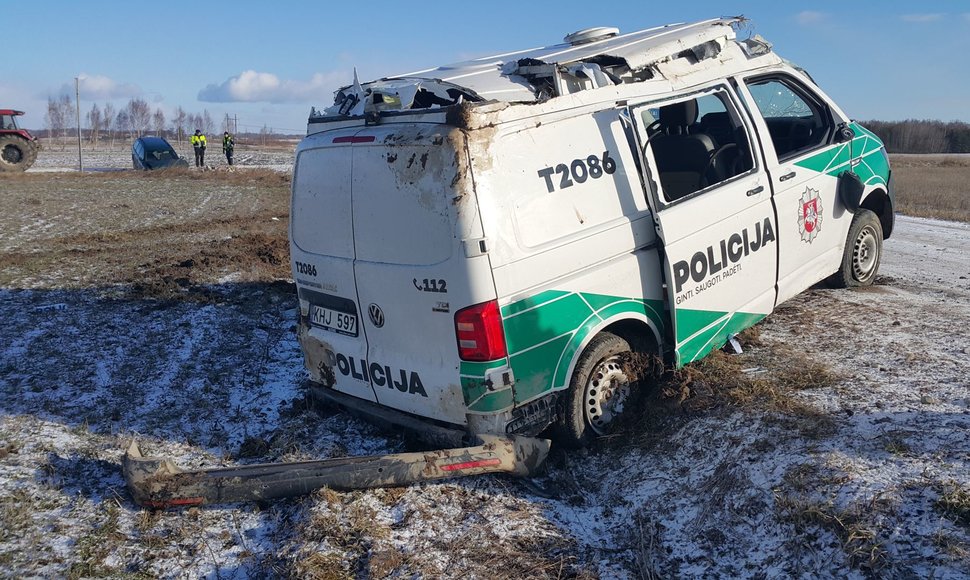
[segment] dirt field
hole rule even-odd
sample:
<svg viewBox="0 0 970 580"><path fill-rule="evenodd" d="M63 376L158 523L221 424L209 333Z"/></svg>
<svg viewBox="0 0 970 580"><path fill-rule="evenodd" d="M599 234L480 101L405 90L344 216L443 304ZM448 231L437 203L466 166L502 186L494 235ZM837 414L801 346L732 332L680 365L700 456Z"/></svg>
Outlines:
<svg viewBox="0 0 970 580"><path fill-rule="evenodd" d="M322 492L297 500L154 513L135 507L124 487L119 464L125 445L136 435L147 453L172 457L183 467L379 453L418 448L397 434L385 434L338 411L313 407L303 398L304 370L293 332L297 307L289 271L286 241L288 174L245 167L236 172L67 172L66 160L0 182L0 313L0 565L10 576L255 577L651 578L664 577L967 577L970 563L970 224L899 217L875 287L854 292L815 288L796 297L744 336L744 355L718 355L664 379L648 396L642 419L585 452L553 452L546 475L529 481L490 477L367 492ZM123 166L124 158L108 155L105 166Z"/></svg>
<svg viewBox="0 0 970 580"><path fill-rule="evenodd" d="M970 197L967 193L970 176L970 155L893 155L891 159L897 190L898 211L912 216L963 221L970 221Z"/></svg>

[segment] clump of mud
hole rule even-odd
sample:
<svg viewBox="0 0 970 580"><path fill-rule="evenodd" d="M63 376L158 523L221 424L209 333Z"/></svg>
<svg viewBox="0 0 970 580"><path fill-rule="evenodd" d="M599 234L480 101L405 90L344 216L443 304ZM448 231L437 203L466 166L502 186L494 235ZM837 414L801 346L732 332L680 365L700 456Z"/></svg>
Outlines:
<svg viewBox="0 0 970 580"><path fill-rule="evenodd" d="M183 298L207 300L213 299L216 287L227 282L242 283L276 280L289 277L289 250L286 238L265 233L253 232L207 243L190 253L175 257L167 256L139 266L138 276L131 280L133 293L138 296L165 299Z"/></svg>
<svg viewBox="0 0 970 580"><path fill-rule="evenodd" d="M619 361L623 372L631 382L648 381L646 380L657 379L662 375L664 366L661 358L654 354L638 352L626 352L619 355Z"/></svg>

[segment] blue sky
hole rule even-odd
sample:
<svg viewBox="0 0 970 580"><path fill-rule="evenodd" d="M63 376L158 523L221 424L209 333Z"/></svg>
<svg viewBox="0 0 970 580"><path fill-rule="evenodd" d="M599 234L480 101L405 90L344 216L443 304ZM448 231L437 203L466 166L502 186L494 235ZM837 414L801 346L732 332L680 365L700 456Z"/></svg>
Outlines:
<svg viewBox="0 0 970 580"><path fill-rule="evenodd" d="M931 2L898 1L818 2L800 5L777 1L716 2L572 1L546 3L498 0L487 2L309 2L222 0L142 2L33 0L2 0L6 54L0 66L0 105L29 111L20 123L28 128L43 129L47 98L73 89L75 77L82 76L81 113L110 99L117 109L132 97L141 97L170 116L177 105L193 113L206 109L217 123L226 113L237 116L241 131L270 127L292 133L303 133L310 106L330 106L334 89L350 82L355 66L362 81L511 50L558 43L567 33L591 26L618 26L623 33L663 24L742 14L751 20L750 30L770 40L779 54L803 66L853 119L929 118L970 121L970 1Z"/></svg>

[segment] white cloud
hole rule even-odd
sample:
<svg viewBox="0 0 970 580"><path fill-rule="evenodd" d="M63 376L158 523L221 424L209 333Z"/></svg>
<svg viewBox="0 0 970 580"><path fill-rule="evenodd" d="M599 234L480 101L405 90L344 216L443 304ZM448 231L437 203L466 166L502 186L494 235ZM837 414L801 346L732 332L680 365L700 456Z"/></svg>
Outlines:
<svg viewBox="0 0 970 580"><path fill-rule="evenodd" d="M801 11L795 17L799 25L809 25L821 22L826 18L826 14L816 11Z"/></svg>
<svg viewBox="0 0 970 580"><path fill-rule="evenodd" d="M348 84L351 75L345 72L324 74L320 73L315 74L307 81L279 79L275 74L248 70L236 76L231 77L219 85L209 84L198 93L198 100L206 102L259 102L282 103L303 103L318 102L323 98L329 98L335 89Z"/></svg>
<svg viewBox="0 0 970 580"><path fill-rule="evenodd" d="M128 83L119 83L108 77L101 75L88 75L82 72L79 76L79 86L81 94L83 100L89 100L129 98L141 96L143 92L141 88L136 85ZM61 92L74 93L74 84L62 86Z"/></svg>
<svg viewBox="0 0 970 580"><path fill-rule="evenodd" d="M942 19L944 15L940 13L924 13L922 14L911 14L903 15L899 18L905 22L916 23L924 23L937 21Z"/></svg>

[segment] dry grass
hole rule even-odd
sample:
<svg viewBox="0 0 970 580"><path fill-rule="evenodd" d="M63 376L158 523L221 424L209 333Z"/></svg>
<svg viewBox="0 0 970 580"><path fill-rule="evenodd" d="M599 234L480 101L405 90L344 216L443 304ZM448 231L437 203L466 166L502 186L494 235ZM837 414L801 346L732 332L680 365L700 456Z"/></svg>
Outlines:
<svg viewBox="0 0 970 580"><path fill-rule="evenodd" d="M937 510L947 518L964 527L970 528L970 487L953 482L948 483L934 505Z"/></svg>
<svg viewBox="0 0 970 580"><path fill-rule="evenodd" d="M459 486L429 487L427 496L405 489L396 489L341 493L323 489L314 494L315 504L297 531L298 548L290 560L288 572L291 576L330 579L344 578L437 577L542 578L587 578L592 576L578 564L575 545L558 535L532 532L525 534L508 532L521 525L530 530L535 516L531 511L503 512L501 525L496 525L489 513L495 498ZM409 539L401 545L402 537Z"/></svg>
<svg viewBox="0 0 970 580"><path fill-rule="evenodd" d="M795 540L810 544L818 530L825 530L833 534L839 541L851 566L873 573L883 569L888 563L888 553L880 536L881 527L879 520L891 515L900 507L892 494L876 494L867 499L850 501L845 505L839 505L834 498L852 482L853 477L838 467L808 463L793 465L783 476L783 485L773 491L775 506L780 520L794 525L796 535Z"/></svg>
<svg viewBox="0 0 970 580"><path fill-rule="evenodd" d="M717 349L700 360L675 370L668 370L656 379L656 388L650 388L638 402L639 406L617 429L616 433L603 439L619 445L651 446L662 441L672 422L678 422L685 412L689 415L723 407L730 407L762 415L767 423L776 425L793 434L812 439L818 439L831 435L837 426L831 414L802 400L797 393L805 390L830 388L838 384L839 376L826 365L783 345L765 345L761 339L759 325L741 332L738 337L745 350L741 355L733 355Z"/></svg>
<svg viewBox="0 0 970 580"><path fill-rule="evenodd" d="M896 188L897 212L912 216L961 221L970 221L970 157L961 157L938 155L892 155L891 161Z"/></svg>
<svg viewBox="0 0 970 580"><path fill-rule="evenodd" d="M104 577L110 575L116 574L117 570L103 563L108 555L113 552L128 539L119 529L120 505L114 501L108 501L101 504L93 528L87 533L77 538L73 562L68 572L68 578Z"/></svg>
<svg viewBox="0 0 970 580"><path fill-rule="evenodd" d="M5 542L22 536L29 528L33 527L33 516L36 502L29 490L20 487L0 497L0 542Z"/></svg>
<svg viewBox="0 0 970 580"><path fill-rule="evenodd" d="M892 504L880 496L875 496L866 501L854 503L846 507L838 507L833 500L818 500L799 495L794 495L775 492L775 500L780 519L792 523L798 536L811 537L814 528L829 531L839 540L851 566L872 573L877 573L888 565L888 553L879 534L876 519L880 514L892 509Z"/></svg>
<svg viewBox="0 0 970 580"><path fill-rule="evenodd" d="M302 551L305 555L292 562L294 576L324 579L351 578L365 574L375 565L386 573L380 576L368 575L382 578L398 566L387 569L392 563L386 553L374 560L374 545L392 535L390 527L379 519L376 509L362 492L341 494L325 488L313 494L321 502L299 530L304 543L317 548ZM403 562L403 557L397 564Z"/></svg>
<svg viewBox="0 0 970 580"><path fill-rule="evenodd" d="M815 441L834 435L838 420L829 412L815 406L799 395L800 391L831 388L838 384L839 376L826 365L781 344L762 343L760 327L754 326L737 335L745 351L738 356L717 349L700 360L675 370L666 370L644 393L636 402L637 407L624 418L614 433L602 439L609 446L649 448L665 444L671 431L696 416L726 409L740 410L755 416L767 426L778 427L776 432ZM764 440L754 445L770 448L777 444L777 440Z"/></svg>
<svg viewBox="0 0 970 580"><path fill-rule="evenodd" d="M782 420L798 419L805 421L800 427L804 435L821 435L825 429L832 427L832 418L799 399L794 393L799 390L825 388L835 385L836 375L825 366L796 353L780 352L773 348L770 352L759 351L740 355L731 355L719 350L714 351L702 360L675 371L661 388L663 396L678 398L688 404L688 409L706 406L720 400L742 409L765 411ZM690 403L691 397L701 397L700 401Z"/></svg>

